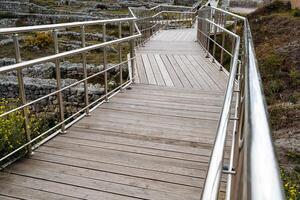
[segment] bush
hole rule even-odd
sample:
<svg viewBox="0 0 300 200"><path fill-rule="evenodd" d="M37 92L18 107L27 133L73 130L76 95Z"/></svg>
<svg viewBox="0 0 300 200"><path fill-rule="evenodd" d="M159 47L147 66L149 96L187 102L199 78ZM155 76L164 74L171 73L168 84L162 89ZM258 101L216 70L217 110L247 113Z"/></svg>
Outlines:
<svg viewBox="0 0 300 200"><path fill-rule="evenodd" d="M22 109L11 113L3 117L0 117L0 158L1 158L10 153L27 142L26 137L24 126L24 120L23 111ZM42 123L43 118L38 118L32 115L29 118L29 129L31 133L32 138L38 135L42 129ZM6 99L2 98L0 101L0 115L9 111L16 108L19 104L19 99ZM26 149L17 152L13 157L16 157L26 153ZM3 163L0 163L0 167Z"/></svg>
<svg viewBox="0 0 300 200"><path fill-rule="evenodd" d="M286 194L287 200L299 200L300 198L300 190L299 183L296 182L299 182L300 176L299 172L296 171L292 173L287 171L283 169L281 169L281 175L284 185L284 189Z"/></svg>
<svg viewBox="0 0 300 200"><path fill-rule="evenodd" d="M284 82L282 80L278 79L276 80L270 80L269 85L269 92L272 94L278 93L282 91L284 88Z"/></svg>
<svg viewBox="0 0 300 200"><path fill-rule="evenodd" d="M25 132L24 130L23 123L24 119L22 114L21 111L17 111L0 118L0 156L2 157L6 155L14 150L23 144L26 140ZM1 99L0 104L0 114L2 114L14 108L14 104L16 104L16 101Z"/></svg>
<svg viewBox="0 0 300 200"><path fill-rule="evenodd" d="M292 11L292 15L295 17L300 17L300 9L295 9Z"/></svg>
<svg viewBox="0 0 300 200"><path fill-rule="evenodd" d="M292 86L296 86L297 87L300 83L300 73L297 69L293 68L292 68L289 73L289 75L291 83Z"/></svg>
<svg viewBox="0 0 300 200"><path fill-rule="evenodd" d="M28 47L36 47L43 48L47 47L52 44L53 44L53 39L50 32L38 32L37 34L36 32L34 36L27 36L25 39L25 48Z"/></svg>

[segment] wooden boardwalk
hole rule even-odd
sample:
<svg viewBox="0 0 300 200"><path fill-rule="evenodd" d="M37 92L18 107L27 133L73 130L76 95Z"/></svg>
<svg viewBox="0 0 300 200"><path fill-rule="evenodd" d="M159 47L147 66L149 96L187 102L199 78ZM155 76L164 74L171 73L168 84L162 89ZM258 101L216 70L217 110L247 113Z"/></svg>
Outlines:
<svg viewBox="0 0 300 200"><path fill-rule="evenodd" d="M37 149L32 157L23 159L10 166L1 173L0 182L0 199L96 199L122 200L133 199L177 200L198 200L200 197L212 149L219 117L223 101L227 77L225 73L218 70L205 56L198 44L194 42L194 33L190 30L173 30L161 32L148 43L137 51L137 65L138 77L135 84L129 89L117 95L93 112L91 116L83 119L71 127L66 135L59 135Z"/></svg>
<svg viewBox="0 0 300 200"><path fill-rule="evenodd" d="M196 34L195 36L196 31L193 29L188 29L186 30L168 30L162 32L147 43L144 47L139 49L137 53L137 83L149 84L173 87L182 88L195 88L210 91L225 91L227 81L227 77L224 72L220 72L218 67L212 63L209 59L205 58L205 54L196 41L195 43Z"/></svg>

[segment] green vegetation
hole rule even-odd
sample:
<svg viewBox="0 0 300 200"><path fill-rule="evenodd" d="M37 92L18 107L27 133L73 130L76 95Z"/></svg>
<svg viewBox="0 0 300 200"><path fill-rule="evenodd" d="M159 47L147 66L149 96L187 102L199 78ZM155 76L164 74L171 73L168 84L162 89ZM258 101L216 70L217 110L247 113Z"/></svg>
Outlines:
<svg viewBox="0 0 300 200"><path fill-rule="evenodd" d="M0 153L1 157L5 155L6 155L26 142L25 132L24 129L23 125L24 119L23 115L21 111L17 111L12 113L7 116L3 117L0 118ZM11 100L1 99L0 104L0 114L2 114L14 108L15 106L16 101L15 100Z"/></svg>
<svg viewBox="0 0 300 200"><path fill-rule="evenodd" d="M27 36L25 39L25 48L30 47L36 47L43 48L47 47L52 44L53 44L53 38L50 32L38 32L31 36Z"/></svg>
<svg viewBox="0 0 300 200"><path fill-rule="evenodd" d="M1 157L7 155L27 142L25 130L24 125L24 120L23 111L22 109L11 113L5 116L0 118L0 153ZM37 136L42 129L42 119L31 115L29 119L29 126L28 128L32 134L30 135L33 137ZM19 100L13 99L3 99L3 97L0 101L0 115L16 108L19 104ZM19 156L25 153L27 149L23 149L13 156L14 157ZM1 165L5 163L0 163Z"/></svg>
<svg viewBox="0 0 300 200"><path fill-rule="evenodd" d="M299 200L300 198L300 168L298 165L295 170L290 172L282 168L281 169L281 176L283 180L284 184L284 189L286 193L287 197L288 200ZM299 165L300 158L300 154L290 153L289 156L291 156L291 159L297 159Z"/></svg>
<svg viewBox="0 0 300 200"><path fill-rule="evenodd" d="M292 12L293 16L296 17L300 17L300 9L294 9Z"/></svg>
<svg viewBox="0 0 300 200"><path fill-rule="evenodd" d="M0 11L0 19L5 18L15 18L15 15L11 12L4 11Z"/></svg>

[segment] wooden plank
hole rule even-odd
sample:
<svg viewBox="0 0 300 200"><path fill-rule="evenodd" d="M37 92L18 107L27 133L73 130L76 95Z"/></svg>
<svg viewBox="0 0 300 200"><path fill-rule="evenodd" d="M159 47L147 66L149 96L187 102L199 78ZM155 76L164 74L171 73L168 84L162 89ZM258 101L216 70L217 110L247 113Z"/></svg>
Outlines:
<svg viewBox="0 0 300 200"><path fill-rule="evenodd" d="M116 132L125 136L130 135L128 136L145 137L151 137L156 140L160 140L164 141L168 143L174 142L181 143L190 143L191 146L200 146L207 149L211 149L211 145L212 145L214 141L215 140L202 138L198 136L187 135L187 134L183 135L179 133L177 134L172 133L164 131L157 131L157 129L152 128L150 128L145 129L134 126L133 128L132 126L128 127L116 124L105 124L104 122L101 124L94 124L87 122L79 124L76 127L85 129L89 128L95 130L107 131ZM110 127L112 126L115 125L115 127L111 128Z"/></svg>
<svg viewBox="0 0 300 200"><path fill-rule="evenodd" d="M182 145L172 144L167 144L162 141L147 140L143 138L137 138L124 137L124 135L110 132L92 130L91 128L86 130L75 127L71 130L73 135L67 135L63 137L68 137L82 139L99 141L112 144L118 144L125 145L133 147L141 147L145 149L162 151L167 154L168 153L181 153L187 157L184 158L188 159L192 157L198 158L198 156L210 156L211 150L202 149L194 147L181 144ZM177 154L178 157L181 157L181 155Z"/></svg>
<svg viewBox="0 0 300 200"><path fill-rule="evenodd" d="M218 121L218 118L219 114L215 113L204 113L206 112L201 113L197 112L182 110L171 110L167 108L160 108L150 107L143 105L137 105L131 104L127 106L126 105L124 109L124 105L125 104L113 102L115 103L111 103L108 107L105 105L103 105L103 108L109 108L113 110L135 111L137 112L144 113L167 116L175 116L187 118L198 119L203 119L215 121Z"/></svg>
<svg viewBox="0 0 300 200"><path fill-rule="evenodd" d="M140 81L140 83L148 84L149 83L148 80L144 66L144 64L142 60L141 55L137 54L137 65Z"/></svg>
<svg viewBox="0 0 300 200"><path fill-rule="evenodd" d="M151 199L151 197L156 197L154 198L165 200L172 199L177 200L181 199L179 194L173 193L172 194L168 193L147 189L130 186L128 185L118 184L108 181L104 181L93 178L82 177L63 173L54 169L49 169L52 171L47 171L48 167L35 167L34 165L30 166L31 165L21 166L15 165L8 170L16 174L24 175L41 179L49 180L51 181L69 185L71 184L80 187L84 187L93 190L111 193L118 195L122 200L123 198L127 199L131 198L144 199ZM86 171L85 169L85 173L92 173L92 171ZM74 170L78 168L76 168L70 168ZM78 169L78 171L84 171L79 169ZM192 198L191 196L188 198Z"/></svg>
<svg viewBox="0 0 300 200"><path fill-rule="evenodd" d="M183 86L179 78L176 73L171 64L166 56L167 55L160 55L161 58L168 72L169 73L173 83L175 87L183 87Z"/></svg>
<svg viewBox="0 0 300 200"><path fill-rule="evenodd" d="M148 123L155 123L168 126L179 127L183 127L183 126L196 129L201 130L205 133L209 131L215 133L217 126L217 124L213 121L206 120L192 119L187 119L180 117L164 116L160 116L158 117L155 115L150 114L146 113L141 113L133 111L112 110L110 109L101 109L101 112L97 113L97 117L98 116L105 118L118 119L122 119L141 120L146 120L150 122Z"/></svg>
<svg viewBox="0 0 300 200"><path fill-rule="evenodd" d="M44 174L46 177L35 178L29 175L25 176L16 174L8 173L9 175L2 179L4 183L10 183L11 185L1 187L1 194L13 194L18 197L23 199L34 200L47 200L51 199L58 200L64 199L68 200L77 199L86 199L97 200L101 199L124 200L132 200L137 198L108 193L97 190L88 189L87 187L82 187L74 186L74 183L66 184L58 182L48 181L55 178L52 174L48 172L47 174ZM61 175L54 174L59 178ZM36 172L40 174L40 172Z"/></svg>
<svg viewBox="0 0 300 200"><path fill-rule="evenodd" d="M181 55L179 56L181 60L189 70L192 74L195 79L202 89L207 90L211 89L211 88L206 82L204 78L192 64L186 59L185 55Z"/></svg>
<svg viewBox="0 0 300 200"><path fill-rule="evenodd" d="M6 196L12 197L14 199L36 200L47 200L51 199L56 200L66 199L67 200L71 200L80 199L75 197L57 194L50 192L48 192L46 188L42 188L41 185L37 184L35 189L31 189L35 187L35 186L31 184L29 185L25 183L30 179L27 179L19 176L11 175L7 174L5 177L1 177L0 190L0 194ZM21 186L18 186L23 184L27 186L25 187L19 187Z"/></svg>
<svg viewBox="0 0 300 200"><path fill-rule="evenodd" d="M182 56L183 61L190 65L196 70L199 75L200 78L201 76L201 81L206 85L206 89L208 85L208 88L212 91L219 90L218 86L211 80L210 76L208 76L208 74L202 69L203 68L196 63L198 62L192 62L195 60L192 60L188 59L188 56Z"/></svg>
<svg viewBox="0 0 300 200"><path fill-rule="evenodd" d="M176 131L181 133L183 135L197 136L197 135L201 134L203 141L206 139L210 141L213 141L215 135L216 127L211 127L210 129L206 129L190 127L186 127L184 126L183 128L176 126L171 126L167 124L148 123L145 121L141 121L131 119L117 118L111 118L113 119L109 119L101 120L101 124L113 124L117 123L116 127L119 127L127 125L129 130L131 127L138 126L142 126L146 129L152 130L157 132L159 130L160 133L171 133ZM95 120L99 120L100 117L95 119ZM94 119L93 121L90 122L94 122ZM112 110L107 110L110 111ZM131 113L134 114L136 113ZM173 134L176 135L178 134Z"/></svg>
<svg viewBox="0 0 300 200"><path fill-rule="evenodd" d="M188 88L192 88L192 85L184 73L179 65L176 61L174 57L172 56L174 55L167 55L167 59L168 58L170 62L181 82L186 89L186 87Z"/></svg>
<svg viewBox="0 0 300 200"><path fill-rule="evenodd" d="M136 154L140 154L165 158L169 158L174 159L186 161L201 162L207 162L209 158L210 154L211 153L209 153L205 156L201 156L175 152L166 151L157 149L153 149L145 148L140 146L123 144L112 142L114 141L107 142L103 142L98 136L96 141L96 139L92 139L89 137L84 137L83 135L79 135L82 137L60 137L53 139L56 141L67 143L83 145L91 147L95 147L108 150L112 150L116 151L127 152ZM95 137L99 135L93 134L95 135ZM205 152L210 152L208 151L204 151L203 153Z"/></svg>
<svg viewBox="0 0 300 200"><path fill-rule="evenodd" d="M214 90L219 90L220 88L218 84L213 79L210 74L208 74L204 69L203 70L204 66L200 66L193 58L192 56L186 56L187 60L196 68L203 78L203 79L210 87L211 88Z"/></svg>
<svg viewBox="0 0 300 200"><path fill-rule="evenodd" d="M154 56L156 60L162 75L166 84L166 86L173 87L174 85L172 80L163 62L158 54L155 54Z"/></svg>
<svg viewBox="0 0 300 200"><path fill-rule="evenodd" d="M134 67L134 74L132 75L134 75L133 79L134 77L134 82L137 83L141 83L139 75L139 72L137 66L137 62L135 62Z"/></svg>
<svg viewBox="0 0 300 200"><path fill-rule="evenodd" d="M204 112L207 113L216 113L219 115L221 112L222 108L219 106L198 105L196 104L185 104L174 102L162 102L158 104L158 102L154 100L139 100L135 98L126 98L126 99L119 97L115 97L117 98L112 99L112 102L119 103L135 105L146 105L150 107L157 108L164 108L182 110L196 111L200 114Z"/></svg>
<svg viewBox="0 0 300 200"><path fill-rule="evenodd" d="M119 97L126 98L130 98L145 99L145 100L149 99L159 101L179 103L186 104L190 103L191 104L200 105L204 105L217 106L222 107L223 105L223 98L219 99L213 96L207 96L203 95L203 99L195 97L181 97L183 96L175 97L171 95L167 96L153 96L150 94L143 94L129 93L130 92L126 93L119 94Z"/></svg>
<svg viewBox="0 0 300 200"><path fill-rule="evenodd" d="M199 161L183 159L174 158L169 156L159 156L157 151L156 153L147 151L141 152L137 151L137 148L131 148L127 146L123 146L119 145L118 149L114 148L104 148L104 146L101 142L93 141L87 141L85 140L73 142L69 138L69 143L59 139L54 139L51 143L44 145L52 148L62 148L70 150L72 149L76 149L76 147L80 147L80 149L74 150L83 153L89 153L89 155L101 155L104 161L106 156L111 158L110 162L123 163L124 165L128 165L128 160L135 160L137 165L143 167L147 164L155 165L158 164L163 167L171 165L176 171L177 169L179 173L183 169L189 169L185 171L192 170L188 173L193 173L194 168L197 170L206 169L206 164L208 161L208 157L200 157ZM147 166L146 170L147 169L152 166ZM141 162L141 165L138 164Z"/></svg>
<svg viewBox="0 0 300 200"><path fill-rule="evenodd" d="M216 81L216 83L221 82L218 84L221 88L221 89L225 90L227 83L228 76L225 73L218 70L217 66L213 66L216 65L210 62L212 61L206 60L208 59L203 56L192 56L196 62L198 62L201 67L209 74L212 79Z"/></svg>
<svg viewBox="0 0 300 200"><path fill-rule="evenodd" d="M151 67L152 67L155 78L157 82L157 85L160 85L165 86L166 85L164 80L162 76L162 74L158 65L155 59L153 54L147 54L148 58L150 62Z"/></svg>
<svg viewBox="0 0 300 200"><path fill-rule="evenodd" d="M180 58L179 55L173 55L173 56L176 61L187 78L191 84L193 88L201 88L201 87L196 80L193 75L190 71L185 65Z"/></svg>
<svg viewBox="0 0 300 200"><path fill-rule="evenodd" d="M204 98L217 99L224 99L224 95L225 94L216 92L210 93L212 92L206 92L206 90L200 90L194 89L190 91L178 90L169 90L170 87L164 87L168 89L161 88L160 90L149 87L142 87L142 85L135 85L131 88L133 89L126 92L129 94L133 93L136 94L142 94L147 95L145 94L150 94L157 97L158 99L158 96L178 97L194 98L201 98L206 99Z"/></svg>
<svg viewBox="0 0 300 200"><path fill-rule="evenodd" d="M111 164L112 165L117 165L132 168L147 170L154 171L158 171L164 173L175 174L183 176L186 176L198 178L205 176L204 168L206 169L204 163L201 169L197 169L182 167L175 166L171 166L167 163L163 164L165 162L157 162L151 163L147 158L143 159L135 159L140 156L136 156L122 157L117 153L111 154L106 154L102 155L95 152L105 152L99 150L96 148L83 147L84 146L78 145L64 144L62 147L57 144L52 144L51 142L51 146L47 145L39 148L38 152L51 152L52 154L59 155L76 158L80 158L93 161ZM61 150L63 146L64 151ZM82 147L80 150L79 147Z"/></svg>
<svg viewBox="0 0 300 200"><path fill-rule="evenodd" d="M123 175L131 177L134 177L161 182L164 183L182 185L194 187L199 188L202 186L204 177L202 178L191 177L173 174L156 171L147 170L138 168L112 164L99 161L87 156L81 157L77 157L71 154L67 154L61 151L54 155L53 152L36 151L35 155L31 159L43 160L49 162L57 163L61 163L70 166L78 166L82 168L91 169L111 173Z"/></svg>
<svg viewBox="0 0 300 200"><path fill-rule="evenodd" d="M11 197L0 195L0 199L3 200L20 200L20 198Z"/></svg>
<svg viewBox="0 0 300 200"><path fill-rule="evenodd" d="M142 58L144 65L145 69L149 84L153 84L156 85L157 83L153 72L149 61L148 58L149 57L145 54L140 55L142 56Z"/></svg>
<svg viewBox="0 0 300 200"><path fill-rule="evenodd" d="M121 184L121 188L123 185L132 187L140 192L145 191L145 189L149 190L155 196L156 194L160 195L164 193L169 193L169 192L185 196L192 199L196 197L199 191L199 189L195 187L186 186L175 184L145 179L137 177L133 177L131 176L112 173L91 169L87 169L80 166L67 166L62 163L55 163L30 159L31 160L26 160L26 164L33 169L41 169L56 173L61 173L69 175L83 177L87 179L94 179L104 181L111 183ZM22 169L23 165L19 167ZM28 171L31 169L27 167ZM68 168L68 170L64 169Z"/></svg>
<svg viewBox="0 0 300 200"><path fill-rule="evenodd" d="M211 91L203 90L196 88L181 88L165 87L152 85L140 84L136 84L131 87L135 89L133 90L139 90L139 91L143 90L153 92L151 91L160 92L166 93L164 92L171 93L171 92L175 93L189 95L198 95L207 94L213 96L217 96L220 98L224 98L225 94L225 92L223 91Z"/></svg>

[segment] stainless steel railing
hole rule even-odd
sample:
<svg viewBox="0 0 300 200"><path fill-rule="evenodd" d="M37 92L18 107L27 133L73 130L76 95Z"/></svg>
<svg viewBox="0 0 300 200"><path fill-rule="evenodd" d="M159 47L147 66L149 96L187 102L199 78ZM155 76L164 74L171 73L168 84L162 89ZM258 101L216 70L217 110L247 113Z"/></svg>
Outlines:
<svg viewBox="0 0 300 200"><path fill-rule="evenodd" d="M91 111L108 100L117 93L132 83L135 75L134 69L135 65L135 47L141 45L148 40L159 30L169 24L173 23L181 27L180 23L187 23L189 28L195 19L198 10L192 7L161 5L150 9L129 8L129 12L132 17L128 18L67 23L13 28L6 28L0 29L0 35L8 35L13 38L14 44L16 63L11 65L0 67L0 75L13 71L17 71L19 91L19 96L21 104L7 111L0 113L0 119L9 118L11 114L22 111L24 127L26 136L26 141L10 152L5 155L0 155L0 165L4 166L19 158L10 159L23 150L30 156L33 150L48 140L60 133L65 133L67 128L85 116L89 116ZM29 101L26 95L24 78L22 73L24 69L38 64L45 63L50 61L55 63L56 90L49 93L36 99ZM29 110L36 104L44 100L56 95L58 110L58 122L54 125L34 138L30 128ZM24 61L22 61L22 50L19 43L20 34L27 34L40 31L50 31L52 34L54 54ZM74 83L62 87L62 81L60 69L60 61L71 56L80 56L83 68L83 77ZM67 115L65 105L63 93L80 84L84 84L84 106L76 112ZM81 47L76 49L63 52L59 52L59 40L58 36L60 30L73 29L80 29ZM103 48L103 63L104 69L91 75L87 75L87 55L89 52ZM89 101L88 81L96 78L103 75L104 81L104 95L92 102ZM99 26L103 35L102 42L93 43L87 47L86 36L86 31L89 26ZM117 46L118 56L118 64L108 67L108 61L107 48L112 45ZM119 71L119 86L111 90L108 89L108 72L116 69ZM113 25L118 29L118 37L107 42L107 28ZM123 50L121 44L129 42L129 60L122 60ZM129 73L126 81L123 80L123 71L124 65L127 65ZM127 33L123 34L126 29L130 29Z"/></svg>
<svg viewBox="0 0 300 200"><path fill-rule="evenodd" d="M9 158L25 149L28 155L31 155L32 150L41 144L59 133L64 133L69 126L83 117L90 115L90 112L98 106L107 101L118 92L126 87L133 82L133 77L129 76L124 82L122 72L125 65L132 67L128 70L134 72L135 50L135 40L141 36L139 29L135 25L136 17L126 18L107 20L103 20L46 25L14 28L4 28L0 30L0 35L9 35L13 38L16 62L16 64L5 66L0 68L0 75L8 72L17 71L18 84L19 90L20 105L13 109L7 111L0 114L0 118L9 118L11 113L22 111L24 119L23 121L26 138L26 142L22 144L12 151L5 155L1 155L0 162L3 166L9 164L11 160ZM25 85L22 70L37 64L48 62L49 61L55 62L56 83L57 87L55 91L34 100L30 101L26 98ZM56 124L34 138L32 136L29 119L29 108L35 104L52 96L57 96L59 112L59 120ZM26 61L22 61L19 40L19 33L31 33L38 31L48 31L52 32L53 43L54 47L54 54ZM80 56L82 61L84 76L79 80L69 85L63 87L61 78L60 63L61 60L71 56ZM75 113L66 117L64 102L63 97L63 92L80 84L84 84L84 98L85 106ZM81 47L77 49L63 52L59 52L59 44L58 33L61 29L65 30L67 28L79 28L81 36ZM103 70L88 76L87 73L87 53L101 48L103 49ZM104 76L104 95L90 103L89 101L88 80L100 76ZM103 42L86 46L86 26L102 26ZM112 66L108 67L107 52L107 47L113 45L118 45L119 63ZM120 81L119 86L109 91L108 86L108 72L115 69L119 69ZM107 42L107 25L114 25L118 27L119 34L119 38ZM128 60L122 60L122 52L121 43L130 43L130 56ZM129 35L123 37L122 30L122 26L129 26Z"/></svg>
<svg viewBox="0 0 300 200"><path fill-rule="evenodd" d="M261 85L261 81L255 56L252 38L248 20L245 18L218 8L212 7L203 7L198 14L198 26L197 37L198 41L207 53L207 58L210 58L220 66L221 71L225 64L230 69L230 73L223 107L217 131L216 137L202 196L202 200L214 200L219 198L221 180L222 176L226 175L226 199L251 199L255 200L264 199L285 199L282 187L279 170L272 142L271 133L268 121L268 116ZM229 152L230 156L228 162L224 161L224 154L227 153L226 148L226 142L230 141L228 136L231 136L231 143ZM232 131L230 131L229 124L232 124ZM233 107L234 113L230 107Z"/></svg>
<svg viewBox="0 0 300 200"><path fill-rule="evenodd" d="M166 5L159 5L155 7L149 9L145 8L140 8L130 7L129 10L132 17L137 17L136 23L142 35L137 41L137 46L140 46L144 44L154 35L161 29L171 29L186 28L190 28L193 26L196 19L197 13L198 10L204 1L200 1L193 7L180 6Z"/></svg>

